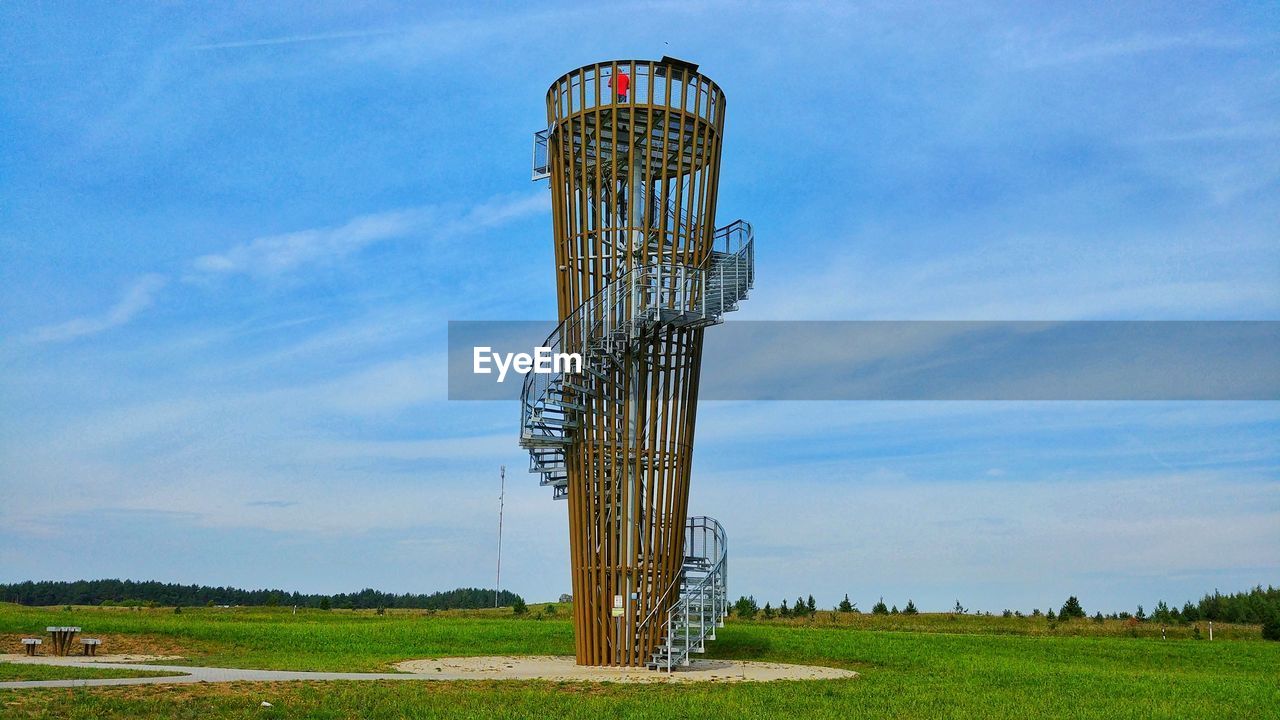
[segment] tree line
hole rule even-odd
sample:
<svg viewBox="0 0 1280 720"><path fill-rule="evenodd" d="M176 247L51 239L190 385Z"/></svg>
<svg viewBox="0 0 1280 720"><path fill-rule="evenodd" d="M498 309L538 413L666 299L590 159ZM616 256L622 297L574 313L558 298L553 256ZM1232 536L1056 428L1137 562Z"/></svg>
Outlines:
<svg viewBox="0 0 1280 720"><path fill-rule="evenodd" d="M0 585L0 601L36 606L61 605L191 606L214 605L271 606L294 606L327 609L333 608L356 609L391 608L444 610L489 608L494 606L494 589L463 588L426 594L397 594L365 589L355 593L323 594L306 594L275 589L247 590L237 588L112 579L97 580L24 582ZM524 599L505 589L498 594L498 605L507 606L524 605Z"/></svg>
<svg viewBox="0 0 1280 720"><path fill-rule="evenodd" d="M1091 618L1099 622L1110 619L1171 624L1211 621L1245 624L1262 624L1264 637L1280 640L1280 589L1269 586L1265 589L1259 585L1247 591L1225 595L1216 590L1206 595L1197 603L1187 602L1181 608L1159 601L1149 615L1140 604L1135 612L1115 612L1105 615L1098 610ZM743 596L733 605L733 614L744 619L761 617L765 619L811 617L817 613L816 599L810 594L807 599L799 595L792 605L785 599L776 607L767 601L762 609L753 596ZM1057 612L1051 607L1043 614L1039 608L1032 610L1031 617L1045 617L1050 620L1065 621L1090 617L1078 598L1072 595ZM889 608L882 596L871 610L871 614L890 615L913 615L920 612L910 598L902 610L896 604ZM861 612L846 594L833 611L847 613ZM958 600L950 613L965 614L969 612ZM1024 617L1021 611L1003 610L1003 617Z"/></svg>

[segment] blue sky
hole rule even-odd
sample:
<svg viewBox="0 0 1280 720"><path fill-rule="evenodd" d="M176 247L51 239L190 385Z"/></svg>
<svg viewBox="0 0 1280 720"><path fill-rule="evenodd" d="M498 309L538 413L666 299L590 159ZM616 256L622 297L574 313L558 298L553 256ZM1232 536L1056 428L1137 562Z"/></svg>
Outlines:
<svg viewBox="0 0 1280 720"><path fill-rule="evenodd" d="M509 466L503 585L537 600L569 591L564 507L522 470L514 404L445 401L446 321L546 319L555 315L547 188L527 182L531 132L544 124L543 92L565 70L600 59L675 55L697 61L729 96L720 222L744 216L756 225L758 281L742 319L1280 319L1280 10L1272 3L1079 7L1075 4L684 4L439 8L418 5L214 6L4 3L0 16L0 580L124 577L321 591L422 591L492 583L498 464ZM1280 410L1275 403L792 403L706 403L701 407L691 510L721 518L732 536L734 592L775 600L811 592L826 606L847 593L865 609L878 598L930 608L1044 608L1077 593L1087 608L1122 609L1280 580Z"/></svg>

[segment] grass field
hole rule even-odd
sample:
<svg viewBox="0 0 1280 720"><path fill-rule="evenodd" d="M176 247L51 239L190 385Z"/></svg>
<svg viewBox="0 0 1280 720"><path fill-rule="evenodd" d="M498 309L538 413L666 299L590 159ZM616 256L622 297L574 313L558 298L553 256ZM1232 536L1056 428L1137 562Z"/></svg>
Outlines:
<svg viewBox="0 0 1280 720"><path fill-rule="evenodd" d="M1157 627L1077 621L1051 627L1045 619L934 615L908 617L818 614L813 620L730 622L713 645L710 656L819 664L855 669L863 675L853 680L736 685L642 686L525 682L399 683L290 683L0 691L0 713L7 717L300 717L333 718L464 717L468 718L563 717L878 717L1026 718L1280 717L1280 643L1257 640L1257 628L1215 626L1215 641L1190 639L1190 628L1179 627L1162 641ZM76 624L104 639L104 652L116 652L111 643L129 645L132 651L184 654L192 664L303 670L385 670L390 662L411 658L464 655L572 653L572 631L564 610L555 619L514 619L506 612L447 613L291 612L287 609L188 609L176 616L171 610L49 609L0 605L0 642L51 624ZM275 707L257 707L265 699Z"/></svg>

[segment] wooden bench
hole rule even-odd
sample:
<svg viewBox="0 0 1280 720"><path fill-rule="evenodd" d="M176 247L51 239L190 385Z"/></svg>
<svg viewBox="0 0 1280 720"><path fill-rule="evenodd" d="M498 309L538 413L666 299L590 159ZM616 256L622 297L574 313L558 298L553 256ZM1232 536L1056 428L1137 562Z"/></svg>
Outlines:
<svg viewBox="0 0 1280 720"><path fill-rule="evenodd" d="M36 656L38 646L42 644L42 640L37 638L23 638L21 641L24 647L25 653L28 656Z"/></svg>
<svg viewBox="0 0 1280 720"><path fill-rule="evenodd" d="M84 638L80 641L83 646L83 654L86 656L96 656L97 649L101 644L101 640L93 638Z"/></svg>

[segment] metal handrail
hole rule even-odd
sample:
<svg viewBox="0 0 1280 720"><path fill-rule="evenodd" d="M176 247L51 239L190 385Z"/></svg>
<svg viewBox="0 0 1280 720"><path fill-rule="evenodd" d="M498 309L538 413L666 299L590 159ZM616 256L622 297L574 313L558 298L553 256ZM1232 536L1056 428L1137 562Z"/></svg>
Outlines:
<svg viewBox="0 0 1280 720"><path fill-rule="evenodd" d="M692 531L703 530L704 557L706 542L706 531L710 531L714 550L715 562L705 576L694 586L685 590L667 612L666 658L666 671L670 671L675 664L674 643L676 620L682 608L687 609L690 599L695 597L704 598L709 594L712 600L712 624L716 623L725 616L727 609L727 536L722 525L715 519L704 516L690 517L686 523L685 557L698 557ZM692 625L685 619L684 651L681 660L687 657L693 646L691 631ZM701 613L699 643L706 639L706 615L704 609ZM683 580L683 570L673 583L672 588ZM661 607L661 599L654 610ZM644 624L651 618L646 617Z"/></svg>
<svg viewBox="0 0 1280 720"><path fill-rule="evenodd" d="M597 359L599 350L607 341L639 337L641 325L661 322L661 310L674 310L713 322L741 297L725 298L726 277L745 274L744 293L754 282L753 233L750 223L739 220L718 230L713 238L712 250L698 266L663 263L634 268L592 295L558 325L543 343L555 353L579 351L585 365ZM532 427L542 424L542 439L554 439L545 423L538 423L540 409L547 406L551 389L558 375L529 372L524 377L521 396L521 440L533 440ZM706 292L709 281L718 276L722 279L714 305ZM567 428L561 430L561 437L568 441ZM724 250L715 249L723 243Z"/></svg>

